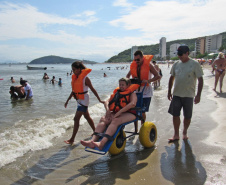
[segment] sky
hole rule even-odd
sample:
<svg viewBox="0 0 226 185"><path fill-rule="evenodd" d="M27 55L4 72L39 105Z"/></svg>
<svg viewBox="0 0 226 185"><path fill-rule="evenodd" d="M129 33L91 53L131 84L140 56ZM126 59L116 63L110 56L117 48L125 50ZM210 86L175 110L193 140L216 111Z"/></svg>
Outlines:
<svg viewBox="0 0 226 185"><path fill-rule="evenodd" d="M34 59L45 56L54 55L68 58L89 60L99 62L104 62L113 56L133 46L150 45L159 43L160 38L165 36L167 41L182 39L187 39L217 34L221 33L226 31L226 0L10 0L4 1L0 0L0 63L12 61L19 62L29 62Z"/></svg>

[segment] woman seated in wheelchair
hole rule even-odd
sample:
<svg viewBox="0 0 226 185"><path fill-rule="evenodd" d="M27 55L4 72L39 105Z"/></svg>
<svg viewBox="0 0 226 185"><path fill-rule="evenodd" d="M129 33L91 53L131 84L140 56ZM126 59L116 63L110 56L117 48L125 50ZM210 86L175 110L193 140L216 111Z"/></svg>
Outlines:
<svg viewBox="0 0 226 185"><path fill-rule="evenodd" d="M126 78L121 78L119 81L119 87L115 89L113 93L110 98L105 103L106 114L100 120L96 128L91 140L87 141L81 140L81 144L90 148L94 148L96 147L100 150L102 150L104 146L107 142L113 136L117 130L118 126L122 124L127 122L132 121L136 118L136 110L130 110L136 106L137 98L136 94L134 91L140 86L137 84L133 84L131 85L130 79ZM106 130L105 134L102 135L103 139L99 141L99 137L98 133L102 133Z"/></svg>

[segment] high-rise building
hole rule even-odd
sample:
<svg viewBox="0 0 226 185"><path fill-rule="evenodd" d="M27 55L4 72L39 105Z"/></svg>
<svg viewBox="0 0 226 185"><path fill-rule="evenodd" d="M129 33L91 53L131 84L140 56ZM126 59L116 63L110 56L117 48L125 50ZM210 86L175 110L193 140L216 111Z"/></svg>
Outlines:
<svg viewBox="0 0 226 185"><path fill-rule="evenodd" d="M176 43L171 45L170 46L170 58L178 56L177 55L177 50L180 45L181 44Z"/></svg>
<svg viewBox="0 0 226 185"><path fill-rule="evenodd" d="M163 59L167 58L166 57L166 39L167 38L163 37L160 39L159 50L160 58Z"/></svg>
<svg viewBox="0 0 226 185"><path fill-rule="evenodd" d="M197 38L196 42L195 43L195 49L196 53L198 52L202 54L206 53L204 52L209 53L214 52L218 52L218 50L222 45L222 35L221 35L217 34L219 35L214 35L210 36L202 37Z"/></svg>
<svg viewBox="0 0 226 185"><path fill-rule="evenodd" d="M134 54L138 49L138 47L136 46L132 46L131 51L131 60L135 59L134 58Z"/></svg>
<svg viewBox="0 0 226 185"><path fill-rule="evenodd" d="M200 37L199 39L198 37L195 43L195 48L196 54L198 52L202 54L206 53L205 52L205 44L206 40L205 37Z"/></svg>
<svg viewBox="0 0 226 185"><path fill-rule="evenodd" d="M217 52L218 50L222 45L222 35L217 34L219 35L206 36L205 45L205 52L209 53L212 52Z"/></svg>

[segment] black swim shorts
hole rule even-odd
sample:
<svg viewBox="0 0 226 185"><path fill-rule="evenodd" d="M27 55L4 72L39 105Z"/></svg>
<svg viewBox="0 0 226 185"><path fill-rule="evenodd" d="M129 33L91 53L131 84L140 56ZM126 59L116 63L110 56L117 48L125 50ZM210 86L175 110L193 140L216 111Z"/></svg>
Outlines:
<svg viewBox="0 0 226 185"><path fill-rule="evenodd" d="M183 114L186 119L190 119L192 118L193 104L193 98L187 97L183 97L173 96L173 98L170 104L170 106L168 112L169 113L174 116L180 116L180 112L183 107Z"/></svg>
<svg viewBox="0 0 226 185"><path fill-rule="evenodd" d="M146 97L148 98L143 98L143 107L145 107L145 109L141 112L148 112L149 111L149 107L151 102L151 97Z"/></svg>
<svg viewBox="0 0 226 185"><path fill-rule="evenodd" d="M25 98L26 96L26 94L23 95L18 97L21 99Z"/></svg>

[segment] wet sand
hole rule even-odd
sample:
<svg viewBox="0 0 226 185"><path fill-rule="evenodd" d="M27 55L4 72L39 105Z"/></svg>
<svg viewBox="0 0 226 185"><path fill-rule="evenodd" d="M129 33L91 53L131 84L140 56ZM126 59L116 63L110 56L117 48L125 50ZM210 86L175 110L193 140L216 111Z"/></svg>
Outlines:
<svg viewBox="0 0 226 185"><path fill-rule="evenodd" d="M225 111L226 109L226 78L224 78L223 85L222 93L220 93L219 85L219 81L218 83L216 92L212 90L214 87L215 78L210 78L210 79L206 81L206 83L210 88L210 93L208 96L208 98L217 102L218 108L214 111L211 113L211 117L218 123L217 127L211 132L210 131L210 135L207 139L207 142L212 144L215 145L221 146L226 148L226 123L225 125L226 117Z"/></svg>
<svg viewBox="0 0 226 185"><path fill-rule="evenodd" d="M172 117L167 113L169 102L166 97L167 91L163 94L156 91L146 120L154 122L157 125L158 135L156 146L150 149L146 149L141 146L138 136L133 137L127 140L125 151L118 155L112 157L107 154L103 156L86 152L84 151L84 147L79 144L79 140L85 138L89 139L92 132L88 126L81 127L76 139L75 146L68 146L63 143L62 137L55 139L54 146L46 150L34 152L30 152L23 157L18 159L16 163L12 163L7 166L8 171L2 170L0 176L1 180L0 184L33 184L37 185L56 184L66 184L71 185L84 184L106 184L110 185L117 184L123 185L130 184L137 184L141 185L154 184L196 184L226 184L226 152L225 145L226 140L224 132L226 131L224 124L226 119L224 114L226 93L219 94L212 91L214 78L211 74L205 82L202 95L201 103L194 106L193 118L188 131L189 141L180 140L174 143L168 143L168 139L173 135L173 130ZM64 138L69 138L72 130L70 130L65 134ZM133 130L133 124L127 126L125 130ZM14 173L14 177L10 180L7 175L9 173ZM226 92L226 80L222 91ZM181 135L183 126L181 124L180 131Z"/></svg>

